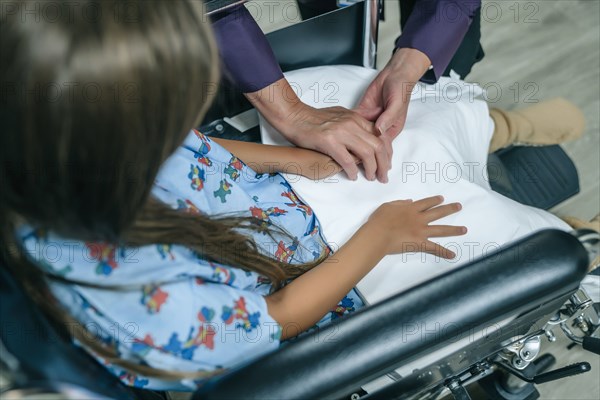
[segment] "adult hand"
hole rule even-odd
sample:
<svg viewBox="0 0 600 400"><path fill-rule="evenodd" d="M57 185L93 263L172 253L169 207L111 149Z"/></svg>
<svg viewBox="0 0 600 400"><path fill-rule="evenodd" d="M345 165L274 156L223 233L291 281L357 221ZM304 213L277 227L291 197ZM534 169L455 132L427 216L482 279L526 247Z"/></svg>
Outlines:
<svg viewBox="0 0 600 400"><path fill-rule="evenodd" d="M358 171L358 164L362 164L366 178L370 180L377 179L382 182L387 182L387 174L390 167L391 144L389 140L383 138L376 134L373 123L363 118L357 113L342 107L332 107L317 109L303 104L290 117L291 128L286 137L295 144L301 147L315 150L328 155L339 164L352 180L357 179Z"/></svg>
<svg viewBox="0 0 600 400"><path fill-rule="evenodd" d="M367 120L357 112L340 107L333 107L318 109L308 106L299 100L286 79L282 79L257 92L245 94L249 100L268 121L291 142L301 147L318 151L329 156L342 167L350 179L356 180L359 172L358 164L362 164L367 179L372 180L377 179L382 182L387 182L387 176L391 161L391 140L380 135L376 131L372 122Z"/></svg>
<svg viewBox="0 0 600 400"><path fill-rule="evenodd" d="M369 86L356 109L363 117L375 123L375 127L382 137L392 140L401 132L405 124L410 96L416 83L428 69L431 63L428 57L421 51L409 48L401 48L396 51L386 66Z"/></svg>

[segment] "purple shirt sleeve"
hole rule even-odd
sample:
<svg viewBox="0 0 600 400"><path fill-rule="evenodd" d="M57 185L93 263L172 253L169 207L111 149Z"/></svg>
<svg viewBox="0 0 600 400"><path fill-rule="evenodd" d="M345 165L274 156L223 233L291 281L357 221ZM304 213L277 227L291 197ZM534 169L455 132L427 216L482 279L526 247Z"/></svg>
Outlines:
<svg viewBox="0 0 600 400"><path fill-rule="evenodd" d="M413 48L421 51L427 55L431 61L436 82L441 77L461 43L470 25L476 10L481 7L481 0L417 0L413 10L405 25L401 35L395 42L396 48Z"/></svg>
<svg viewBox="0 0 600 400"><path fill-rule="evenodd" d="M212 17L212 25L221 57L225 66L226 74L244 93L256 92L284 77L283 73L263 32L245 7L241 5L220 12Z"/></svg>

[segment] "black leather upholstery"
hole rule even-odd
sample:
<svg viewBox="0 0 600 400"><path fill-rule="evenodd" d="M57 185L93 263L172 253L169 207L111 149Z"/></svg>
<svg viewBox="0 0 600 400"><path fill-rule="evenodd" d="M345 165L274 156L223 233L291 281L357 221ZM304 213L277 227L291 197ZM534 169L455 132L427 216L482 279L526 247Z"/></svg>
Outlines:
<svg viewBox="0 0 600 400"><path fill-rule="evenodd" d="M473 327L494 324L509 315L525 313L562 294L566 296L577 288L587 269L587 254L576 238L562 231L550 230L537 233L486 257L459 268L393 297L384 302L362 310L318 333L306 337L229 374L197 392L195 399L293 399L330 398L339 396L407 362L448 344L471 331ZM428 327L426 332L419 327Z"/></svg>
<svg viewBox="0 0 600 400"><path fill-rule="evenodd" d="M356 4L296 24L286 28L269 33L267 38L281 67L284 72L312 66L335 65L343 64L354 65L363 65L363 44L364 4Z"/></svg>
<svg viewBox="0 0 600 400"><path fill-rule="evenodd" d="M559 145L538 147L514 147L501 150L489 157L488 162L488 173L492 189L523 204L529 205L544 209L549 209L579 192L579 179L574 163Z"/></svg>

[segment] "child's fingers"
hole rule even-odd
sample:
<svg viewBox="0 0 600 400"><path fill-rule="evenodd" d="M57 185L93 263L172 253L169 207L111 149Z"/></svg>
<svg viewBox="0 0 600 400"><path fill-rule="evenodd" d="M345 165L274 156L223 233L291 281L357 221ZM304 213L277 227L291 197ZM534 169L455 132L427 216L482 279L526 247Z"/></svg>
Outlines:
<svg viewBox="0 0 600 400"><path fill-rule="evenodd" d="M460 236L466 234L467 228L463 226L441 225L432 225L427 228L427 237L443 237Z"/></svg>
<svg viewBox="0 0 600 400"><path fill-rule="evenodd" d="M426 215L426 220L429 222L435 221L458 212L462 209L462 205L459 203L452 203L429 209L425 211Z"/></svg>
<svg viewBox="0 0 600 400"><path fill-rule="evenodd" d="M446 248L436 243L432 242L428 240L424 244L423 252L431 254L443 258L448 259L452 259L456 256L453 252Z"/></svg>
<svg viewBox="0 0 600 400"><path fill-rule="evenodd" d="M420 211L424 211L436 206L442 204L444 200L443 196L439 195L422 199L414 202L414 206Z"/></svg>

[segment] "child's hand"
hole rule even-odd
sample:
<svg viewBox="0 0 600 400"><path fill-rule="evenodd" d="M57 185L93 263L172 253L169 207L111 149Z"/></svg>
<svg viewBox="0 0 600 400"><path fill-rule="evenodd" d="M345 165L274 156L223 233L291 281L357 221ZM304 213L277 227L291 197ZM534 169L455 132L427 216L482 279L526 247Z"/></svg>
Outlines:
<svg viewBox="0 0 600 400"><path fill-rule="evenodd" d="M442 196L435 196L416 201L408 200L402 200L384 203L373 213L364 227L373 230L374 240L383 241L383 251L387 254L395 254L409 252L426 252L444 258L450 259L456 257L453 252L429 240L433 237L444 237L464 235L468 230L463 226L437 225L428 225L432 222L460 211L462 207L460 203L442 204L444 200Z"/></svg>

